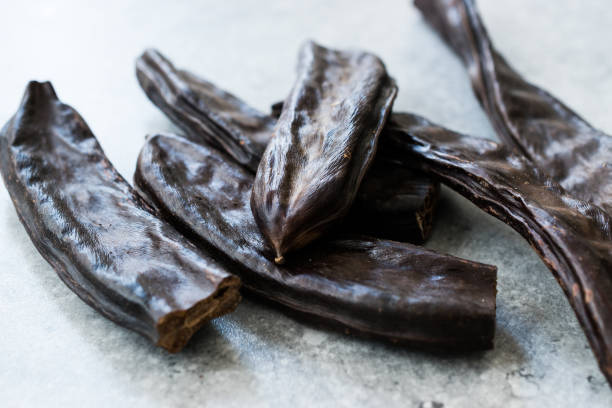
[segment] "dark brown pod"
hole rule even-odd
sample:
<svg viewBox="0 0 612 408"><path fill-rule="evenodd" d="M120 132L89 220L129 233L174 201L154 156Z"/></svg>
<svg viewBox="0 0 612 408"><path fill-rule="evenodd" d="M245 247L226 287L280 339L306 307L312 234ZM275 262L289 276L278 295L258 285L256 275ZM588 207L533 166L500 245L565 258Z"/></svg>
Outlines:
<svg viewBox="0 0 612 408"><path fill-rule="evenodd" d="M235 160L255 172L273 130L276 121L252 108L231 94L220 89L209 82L195 76L187 71L176 69L169 60L156 50L147 50L136 60L136 74L141 87L154 104L159 108L178 126L185 132L186 136L197 142L203 140L227 152Z"/></svg>
<svg viewBox="0 0 612 408"><path fill-rule="evenodd" d="M283 109L275 127L273 139L269 142L258 168L251 198L251 207L257 223L274 250L277 262L281 262L286 253L303 247L317 238L332 225L348 213L362 180L374 157L380 133L390 111L397 92L395 82L389 77L381 60L372 54L360 52L331 50L309 41L301 48L296 83L283 105Z"/></svg>
<svg viewBox="0 0 612 408"><path fill-rule="evenodd" d="M85 121L75 110L59 101L50 83L31 82L28 86L19 110L0 132L0 164L3 178L20 219L39 252L50 263L64 283L84 301L106 317L125 327L140 333L158 345L173 353L182 349L194 332L210 319L232 311L240 301L239 280L188 241L168 223L163 222L111 165Z"/></svg>
<svg viewBox="0 0 612 408"><path fill-rule="evenodd" d="M345 218L338 226L337 230L375 236L382 238L409 242L418 244L426 241L431 233L435 208L439 197L440 186L435 178L419 170L398 166L396 163L377 156L362 183L351 209Z"/></svg>
<svg viewBox="0 0 612 408"><path fill-rule="evenodd" d="M469 72L475 93L502 141L514 147L575 197L596 204L612 215L612 138L592 126L567 106L546 91L525 81L505 60L495 49L479 16L473 0L415 0L416 5L427 20L462 60Z"/></svg>
<svg viewBox="0 0 612 408"><path fill-rule="evenodd" d="M395 159L405 162L407 166L419 165L421 169L439 177L441 181L466 197L485 211L508 224L528 240L561 285L583 328L604 374L612 385L612 255L612 221L606 212L593 204L573 197L530 162L509 149L489 140L464 136L434 125L419 116L405 114L394 114L386 127L380 152L394 155Z"/></svg>
<svg viewBox="0 0 612 408"><path fill-rule="evenodd" d="M350 332L357 332L423 347L454 350L491 348L494 333L496 268L437 253L423 248L397 242L374 239L325 239L295 253L285 265L277 265L269 259L266 242L255 222L248 203L254 176L224 154L203 144L195 144L182 137L157 135L149 139L140 154L135 177L136 185L160 210L164 215L200 245L214 248L230 258L248 291L304 315L315 321L339 326Z"/></svg>
<svg viewBox="0 0 612 408"><path fill-rule="evenodd" d="M218 140L213 144L230 155L247 169L255 172L261 155L272 135L275 124L282 108L283 102L275 104L272 117L262 114L233 95L186 71L175 68L171 62L156 50L147 50L136 62L137 77L143 89L153 103L161 109L169 118L186 132L186 137L196 142ZM421 244L428 238L431 230L433 213L437 204L439 184L421 172L396 166L392 163L377 164L376 157L371 168L388 168L385 172L370 170L365 176L352 208L342 228L379 237ZM240 144L240 140L249 140L244 144ZM385 190L381 186L390 187Z"/></svg>
<svg viewBox="0 0 612 408"><path fill-rule="evenodd" d="M350 231L383 238L416 243L424 243L430 236L433 224L433 218L439 195L440 185L432 176L418 170L399 165L394 161L385 159L383 155L377 155L363 180L352 207L346 217L337 228L338 231ZM282 101L271 105L271 117L279 118L283 105Z"/></svg>

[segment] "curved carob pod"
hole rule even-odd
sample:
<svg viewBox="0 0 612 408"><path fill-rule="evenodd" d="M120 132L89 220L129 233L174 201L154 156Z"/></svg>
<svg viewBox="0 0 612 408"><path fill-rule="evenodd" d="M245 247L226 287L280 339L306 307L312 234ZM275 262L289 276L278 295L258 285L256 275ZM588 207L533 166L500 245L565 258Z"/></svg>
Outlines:
<svg viewBox="0 0 612 408"><path fill-rule="evenodd" d="M237 162L255 172L274 128L276 121L272 118L257 111L229 93L222 90L210 83L186 71L176 69L170 61L157 51L151 49L144 52L136 61L136 75L141 86L151 101L159 108L179 127L185 132L186 136L197 142L203 140L225 151Z"/></svg>
<svg viewBox="0 0 612 408"><path fill-rule="evenodd" d="M571 109L546 91L525 81L505 60L495 49L479 16L473 0L415 0L415 4L421 11L426 19L462 60L469 72L475 93L502 141L516 148L576 198L594 203L612 215L612 137L594 128Z"/></svg>
<svg viewBox="0 0 612 408"><path fill-rule="evenodd" d="M347 214L354 200L362 180L374 157L380 133L390 111L397 92L397 87L378 57L364 52L331 50L309 41L302 46L299 58L297 80L284 105L274 130L274 137L268 144L258 168L251 197L251 207L258 226L276 252L276 262L282 262L286 253L301 248L319 237L332 225Z"/></svg>
<svg viewBox="0 0 612 408"><path fill-rule="evenodd" d="M422 170L438 176L440 181L462 194L482 209L509 225L528 240L561 285L583 328L604 374L612 385L612 270L612 221L605 211L591 203L574 198L529 161L509 149L491 141L462 135L437 126L418 116L406 114L393 114L381 139L380 154L387 154L409 166L419 165Z"/></svg>
<svg viewBox="0 0 612 408"><path fill-rule="evenodd" d="M274 127L282 109L283 101L274 105L270 116L261 113L233 95L187 71L175 68L169 60L156 50L147 50L136 62L136 72L140 85L153 103L166 113L169 118L186 132L189 139L198 142L219 138L218 143L212 143L230 155L247 169L255 172L261 155L273 134ZM379 163L375 157L371 170L366 173L349 214L340 229L346 229L378 237L418 243L424 242L430 236L433 214L438 200L439 184L430 177L421 172L396 166L392 163ZM242 161L238 158L257 156L256 160ZM242 146L239 141L246 139L250 142ZM244 150L251 145L251 155ZM385 171L374 171L376 167ZM176 103L180 100L189 102Z"/></svg>
<svg viewBox="0 0 612 408"><path fill-rule="evenodd" d="M106 317L127 328L136 331L170 352L179 351L198 328L211 319L232 311L240 300L238 279L187 240L169 224L160 220L155 213L111 165L88 126L75 110L59 101L50 83L30 82L18 111L0 132L0 167L4 181L19 217L37 249L55 270L64 283L84 301Z"/></svg>
<svg viewBox="0 0 612 408"><path fill-rule="evenodd" d="M241 278L245 289L314 321L339 326L345 330L427 348L454 350L491 348L494 331L496 283L496 268L441 254L408 244L374 239L325 239L295 253L285 265L277 265L270 259L268 246L255 221L249 206L249 200L254 176L223 153L180 137L157 135L149 139L140 154L135 175L136 185L174 225L180 225L186 235L203 246L211 246L228 257L236 264L235 271Z"/></svg>

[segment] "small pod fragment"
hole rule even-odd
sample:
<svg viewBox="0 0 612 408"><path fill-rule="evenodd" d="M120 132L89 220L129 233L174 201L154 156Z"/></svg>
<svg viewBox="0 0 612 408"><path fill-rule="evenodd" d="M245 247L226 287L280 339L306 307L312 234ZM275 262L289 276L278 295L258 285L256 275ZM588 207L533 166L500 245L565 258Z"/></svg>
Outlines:
<svg viewBox="0 0 612 408"><path fill-rule="evenodd" d="M441 181L457 191L485 211L506 223L528 240L561 285L584 330L603 373L612 385L612 264L612 221L605 211L591 203L574 198L528 160L492 141L461 135L437 126L418 116L407 114L394 114L386 127L379 152L394 155L395 159L411 166L417 165L423 170L439 177Z"/></svg>
<svg viewBox="0 0 612 408"><path fill-rule="evenodd" d="M170 352L179 351L206 321L232 311L240 300L238 279L187 240L169 224L159 219L152 208L139 196L112 166L88 126L75 110L59 101L50 83L30 82L18 111L0 132L0 166L5 185L12 199L19 218L39 252L50 263L64 283L84 301L106 317L127 328L136 331Z"/></svg>
<svg viewBox="0 0 612 408"><path fill-rule="evenodd" d="M266 242L256 224L248 204L254 176L224 154L202 144L195 144L181 137L157 135L148 139L139 157L135 177L136 185L174 225L180 225L184 233L202 246L215 248L235 263L235 273L239 274L246 290L318 322L339 326L345 330L428 348L456 350L491 348L494 333L496 282L496 268L441 254L413 245L375 239L325 239L295 253L285 265L277 265L268 258Z"/></svg>
<svg viewBox="0 0 612 408"><path fill-rule="evenodd" d="M418 170L400 166L393 162L377 156L362 183L349 213L338 226L337 230L362 234L418 244L425 242L431 234L435 209L439 195L440 185L434 177Z"/></svg>
<svg viewBox="0 0 612 408"><path fill-rule="evenodd" d="M186 133L186 137L195 142L208 142L226 153L247 169L255 173L261 156L273 134L274 127L282 109L283 102L273 105L271 116L264 115L235 96L184 70L175 68L173 64L158 51L150 49L144 52L136 61L136 75L142 88L152 102ZM345 222L339 228L383 238L419 243L423 242L430 236L433 214L438 200L439 184L423 173L387 163L377 163L376 157L370 169L366 174Z"/></svg>
<svg viewBox="0 0 612 408"><path fill-rule="evenodd" d="M473 0L415 0L415 4L421 11L426 19L461 59L469 72L474 92L503 142L514 147L575 197L596 204L612 215L612 137L594 128L576 113L548 92L524 80L495 49L479 16Z"/></svg>
<svg viewBox="0 0 612 408"><path fill-rule="evenodd" d="M282 262L286 253L303 247L317 238L334 223L348 213L363 178L374 157L379 135L386 120L397 92L396 84L387 74L381 59L369 53L331 50L308 41L301 49L296 83L285 102L272 139L267 146L257 171L251 198L251 206L257 224L275 252L275 262Z"/></svg>

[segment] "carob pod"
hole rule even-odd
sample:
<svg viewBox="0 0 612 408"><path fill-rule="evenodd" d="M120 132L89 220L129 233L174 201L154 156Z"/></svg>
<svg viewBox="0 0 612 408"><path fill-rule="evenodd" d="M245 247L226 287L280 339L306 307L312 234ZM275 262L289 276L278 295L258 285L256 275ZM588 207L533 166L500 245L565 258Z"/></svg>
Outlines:
<svg viewBox="0 0 612 408"><path fill-rule="evenodd" d="M283 102L275 104L271 116L260 113L235 96L184 70L178 69L158 51L150 49L146 51L136 60L136 72L139 83L151 101L185 132L189 139L196 142L206 141L226 152L235 160L254 173L257 169L260 157L273 134L274 126L282 108ZM396 166L392 163L379 163L375 157L371 170L366 173L349 214L340 229L346 229L379 237L419 243L424 242L430 235L433 215L439 194L439 184L430 177L421 172Z"/></svg>
<svg viewBox="0 0 612 408"><path fill-rule="evenodd" d="M339 224L335 230L370 235L380 238L411 242L417 244L425 242L430 235L432 230L434 213L439 195L440 186L435 178L420 171L400 166L383 158L376 157L366 176L362 182L352 207L347 216Z"/></svg>
<svg viewBox="0 0 612 408"><path fill-rule="evenodd" d="M576 198L594 203L612 215L612 137L594 128L571 109L546 91L525 81L505 60L495 49L479 16L473 0L415 0L416 5L427 20L462 60L470 75L473 89L502 141L516 148Z"/></svg>
<svg viewBox="0 0 612 408"><path fill-rule="evenodd" d="M135 175L136 185L174 225L180 225L184 233L202 246L211 246L232 260L246 290L318 322L339 326L349 331L429 348L456 350L491 348L494 332L496 283L496 268L438 253L408 244L374 239L325 239L295 253L285 265L276 265L268 255L270 249L256 224L249 205L249 200L254 176L223 153L177 136L156 135L148 140L140 154Z"/></svg>
<svg viewBox="0 0 612 408"><path fill-rule="evenodd" d="M347 214L354 200L362 180L374 157L380 133L390 111L397 92L395 82L389 77L381 60L372 54L362 52L331 50L309 41L301 47L296 82L285 102L274 130L274 136L268 144L260 162L253 186L251 206L256 222L276 254L275 262L282 263L286 253L299 249L318 238L332 225Z"/></svg>
<svg viewBox="0 0 612 408"><path fill-rule="evenodd" d="M440 185L432 176L418 170L399 165L393 161L386 160L383 155L379 155L374 158L373 163L363 180L351 209L346 217L337 228L338 231L350 231L382 238L417 243L424 243L431 234L433 223L433 218L439 195ZM271 116L278 119L283 107L283 101L271 105Z"/></svg>
<svg viewBox="0 0 612 408"><path fill-rule="evenodd" d="M274 119L255 110L231 94L200 78L184 70L176 69L171 62L156 50L148 49L136 60L136 75L140 85L150 100L184 131L186 136L195 142L204 141L224 151L236 161L247 168L256 171L261 157L270 138L276 122Z"/></svg>
<svg viewBox="0 0 612 408"><path fill-rule="evenodd" d="M152 208L137 194L112 166L88 126L75 110L59 101L50 83L30 82L18 111L0 132L0 166L3 178L20 219L39 252L50 263L64 283L84 301L106 317L127 328L136 331L170 352L180 351L198 328L211 319L232 311L240 301L239 286L241 281L187 240L169 224L159 219Z"/></svg>
<svg viewBox="0 0 612 408"><path fill-rule="evenodd" d="M406 114L393 114L381 139L380 154L388 154L409 166L418 165L422 170L438 176L442 182L463 195L485 211L509 225L528 240L561 285L583 328L604 374L612 385L612 270L612 221L605 211L593 204L574 198L529 161L503 146L488 140L461 135L437 126L418 116Z"/></svg>

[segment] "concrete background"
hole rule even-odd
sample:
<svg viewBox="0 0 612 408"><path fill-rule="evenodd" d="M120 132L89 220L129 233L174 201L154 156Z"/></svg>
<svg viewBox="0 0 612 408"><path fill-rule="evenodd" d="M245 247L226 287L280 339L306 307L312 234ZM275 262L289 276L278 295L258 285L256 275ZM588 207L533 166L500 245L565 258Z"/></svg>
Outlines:
<svg viewBox="0 0 612 408"><path fill-rule="evenodd" d="M445 189L434 235L428 247L499 266L499 288L495 350L459 357L438 356L309 328L269 307L245 300L234 314L220 319L201 331L182 354L170 355L148 344L144 339L102 318L70 292L36 251L19 222L5 189L0 187L0 404L4 407L31 406L70 407L265 406L506 407L612 406L612 394L599 370L573 312L548 270L518 234ZM76 107L86 119L119 171L131 180L136 157L147 132L176 130L146 98L135 81L133 61L145 47L156 46L179 66L191 69L262 109L285 96L293 82L298 45L308 37L329 46L363 48L379 54L401 87L395 109L413 111L456 130L496 139L492 129L473 96L463 67L433 34L408 2L396 0L286 1L61 1L2 2L3 20L0 26L0 121L5 122L16 109L28 79L51 80L61 99ZM612 132L612 57L610 53L612 10L609 0L479 0L482 15L498 48L525 77L547 88L601 129Z"/></svg>

